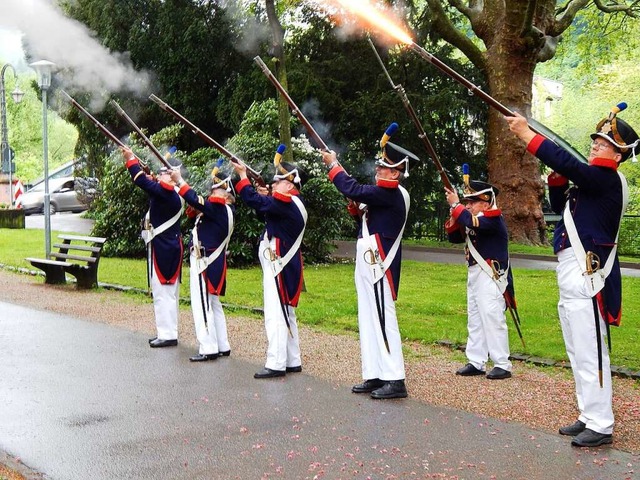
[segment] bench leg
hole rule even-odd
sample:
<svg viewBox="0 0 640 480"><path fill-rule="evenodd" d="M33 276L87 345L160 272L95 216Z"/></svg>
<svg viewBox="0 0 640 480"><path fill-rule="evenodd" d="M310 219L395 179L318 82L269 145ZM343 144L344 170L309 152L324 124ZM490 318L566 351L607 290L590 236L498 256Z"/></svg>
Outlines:
<svg viewBox="0 0 640 480"><path fill-rule="evenodd" d="M42 266L38 268L44 269L45 275L45 284L65 284L66 282L65 271L63 267L57 266Z"/></svg>
<svg viewBox="0 0 640 480"><path fill-rule="evenodd" d="M98 285L97 280L97 269L80 266L74 264L70 264L66 269L68 273L75 277L77 281L76 285L78 289L88 289L97 288Z"/></svg>

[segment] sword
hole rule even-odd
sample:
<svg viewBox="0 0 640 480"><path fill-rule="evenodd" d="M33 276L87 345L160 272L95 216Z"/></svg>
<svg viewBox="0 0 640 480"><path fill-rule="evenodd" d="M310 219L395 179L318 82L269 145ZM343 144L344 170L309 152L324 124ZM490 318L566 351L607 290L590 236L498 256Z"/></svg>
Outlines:
<svg viewBox="0 0 640 480"><path fill-rule="evenodd" d="M596 332L596 336L598 363L598 375L600 388L603 388L603 371L602 344L601 331L599 313L599 309L597 301L597 295L593 295L592 300ZM600 260L597 254L590 251L586 252L586 274L591 275L599 269L600 265Z"/></svg>
<svg viewBox="0 0 640 480"><path fill-rule="evenodd" d="M504 296L506 306L509 311L511 317L513 321L522 344L526 350L526 345L521 331L520 324L520 319L515 300L509 291L505 290L503 293L503 298ZM500 279L499 268L500 266L498 261L494 260L491 260L491 268L493 272L494 278L496 280Z"/></svg>
<svg viewBox="0 0 640 480"><path fill-rule="evenodd" d="M386 324L384 300L384 273L383 276L378 282L372 284L374 292L377 312L381 329L383 339L387 352L390 353L390 349L386 333ZM376 263L376 255L370 248L365 254L365 262L369 263L372 265ZM370 257L370 262L366 257L366 253L369 253ZM380 286L380 292L378 292L378 283Z"/></svg>

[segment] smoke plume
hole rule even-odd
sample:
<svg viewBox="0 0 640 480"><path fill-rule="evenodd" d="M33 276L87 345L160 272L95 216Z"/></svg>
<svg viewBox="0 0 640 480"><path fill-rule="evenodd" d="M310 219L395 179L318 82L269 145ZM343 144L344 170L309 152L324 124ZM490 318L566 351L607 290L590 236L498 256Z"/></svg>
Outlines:
<svg viewBox="0 0 640 480"><path fill-rule="evenodd" d="M23 42L31 61L47 60L55 63L54 72L55 81L71 92L80 91L90 93L94 102L100 102L106 92L126 92L145 97L148 93L151 76L148 72L135 70L126 54L112 52L100 44L94 33L78 21L66 17L53 0L3 0L0 27L23 32Z"/></svg>

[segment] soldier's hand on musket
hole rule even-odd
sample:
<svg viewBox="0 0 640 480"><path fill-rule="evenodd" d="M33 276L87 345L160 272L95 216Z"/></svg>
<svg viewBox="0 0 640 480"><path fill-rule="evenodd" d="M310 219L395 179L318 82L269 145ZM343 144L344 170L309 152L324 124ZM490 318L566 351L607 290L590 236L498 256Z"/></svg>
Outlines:
<svg viewBox="0 0 640 480"><path fill-rule="evenodd" d="M332 151L321 151L322 155L324 164L329 167L333 164L338 164L337 156L335 152L336 151L330 150Z"/></svg>
<svg viewBox="0 0 640 480"><path fill-rule="evenodd" d="M518 113L514 111L514 116L506 116L504 117L508 124L511 131L522 140L527 144L534 138L536 134L530 128L528 124L527 119Z"/></svg>
<svg viewBox="0 0 640 480"><path fill-rule="evenodd" d="M459 201L459 197L456 191L445 187L445 191L446 199L449 205L452 207L460 203Z"/></svg>
<svg viewBox="0 0 640 480"><path fill-rule="evenodd" d="M240 162L231 162L231 164L238 175L239 175L240 179L246 179L247 177L247 170L246 165Z"/></svg>
<svg viewBox="0 0 640 480"><path fill-rule="evenodd" d="M170 175L173 182L175 182L177 186L178 185L182 184L183 180L181 173L179 168L172 168Z"/></svg>
<svg viewBox="0 0 640 480"><path fill-rule="evenodd" d="M133 160L137 158L131 149L127 147L120 147L121 151L126 162Z"/></svg>

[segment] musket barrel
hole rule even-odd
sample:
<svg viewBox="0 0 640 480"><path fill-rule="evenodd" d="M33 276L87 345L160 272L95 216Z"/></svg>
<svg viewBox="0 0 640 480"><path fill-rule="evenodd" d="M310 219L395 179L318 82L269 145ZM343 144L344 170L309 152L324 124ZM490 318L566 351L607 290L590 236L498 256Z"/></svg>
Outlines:
<svg viewBox="0 0 640 480"><path fill-rule="evenodd" d="M133 128L140 137L145 144L151 151L161 162L163 165L169 169L173 168L172 167L162 154L129 116L114 99L110 100L110 104L115 108L117 113Z"/></svg>
<svg viewBox="0 0 640 480"><path fill-rule="evenodd" d="M172 107L155 95L153 93L148 97L157 104L162 109L168 113L172 114L179 121L190 129L195 134L211 146L218 150L218 151L232 162L246 167L248 177L258 185L264 187L268 186L260 174L260 173L249 166L242 160L212 138Z"/></svg>
<svg viewBox="0 0 640 480"><path fill-rule="evenodd" d="M511 117L515 116L514 112L460 74L418 45L414 42L408 45L413 51L443 72L464 86L474 95L479 97L486 103L491 106L504 115ZM552 141L556 142L530 124L529 128L536 133L545 137Z"/></svg>
<svg viewBox="0 0 640 480"><path fill-rule="evenodd" d="M309 135L319 148L326 152L330 152L329 148L306 118L287 92L260 57L256 56L254 60L258 65L262 71L276 88L288 104L292 111L293 115L297 117L307 131Z"/></svg>
<svg viewBox="0 0 640 480"><path fill-rule="evenodd" d="M76 109L83 113L101 132L120 147L126 147L126 145L111 132L94 117L64 90L60 90L68 99Z"/></svg>

